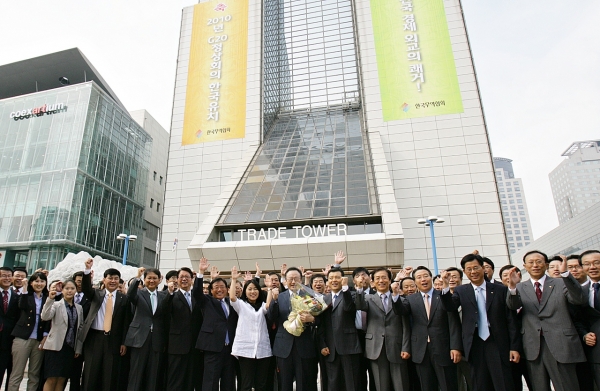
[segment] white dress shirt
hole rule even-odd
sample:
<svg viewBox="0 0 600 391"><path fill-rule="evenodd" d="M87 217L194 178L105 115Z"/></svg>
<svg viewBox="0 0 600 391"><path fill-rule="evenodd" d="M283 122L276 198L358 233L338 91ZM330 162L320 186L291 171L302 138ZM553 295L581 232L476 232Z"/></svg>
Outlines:
<svg viewBox="0 0 600 391"><path fill-rule="evenodd" d="M103 301L91 326L92 329L102 331L104 330L104 321L106 310L106 306L108 298L109 293L106 289L105 294ZM114 308L116 301L116 295L117 291L116 290L112 293L112 297L113 315L114 313Z"/></svg>
<svg viewBox="0 0 600 391"><path fill-rule="evenodd" d="M233 342L231 354L237 357L254 358L260 359L272 356L267 324L265 316L267 311L265 302L257 312L249 303L239 299L235 301L230 301L232 307L237 313L239 318L235 338Z"/></svg>

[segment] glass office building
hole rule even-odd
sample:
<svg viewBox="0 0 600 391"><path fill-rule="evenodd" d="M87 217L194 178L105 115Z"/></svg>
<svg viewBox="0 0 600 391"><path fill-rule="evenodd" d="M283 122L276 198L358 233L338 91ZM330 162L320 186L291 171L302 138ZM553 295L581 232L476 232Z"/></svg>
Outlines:
<svg viewBox="0 0 600 391"><path fill-rule="evenodd" d="M69 252L86 251L92 255L117 260L121 258L123 244L115 239L119 233L142 233L143 216L148 176L148 168L152 139L129 115L125 109L94 81L80 83L0 100L0 245L5 265L26 267L30 270L41 268L50 269ZM141 260L141 240L129 246L129 258L133 264Z"/></svg>
<svg viewBox="0 0 600 391"><path fill-rule="evenodd" d="M380 0L264 0L260 2L231 2L224 0L206 0L183 10L172 121L161 260L161 268L168 269L193 264L203 256L225 271L234 264L243 270L252 269L257 261L264 270L277 270L282 263L320 269L330 262L337 249L348 253L347 267L431 264L432 252L428 230L417 223L418 218L437 215L447 220L436 229L440 267L455 266L463 255L477 249L488 257L508 262L508 253L486 127L459 0Z"/></svg>

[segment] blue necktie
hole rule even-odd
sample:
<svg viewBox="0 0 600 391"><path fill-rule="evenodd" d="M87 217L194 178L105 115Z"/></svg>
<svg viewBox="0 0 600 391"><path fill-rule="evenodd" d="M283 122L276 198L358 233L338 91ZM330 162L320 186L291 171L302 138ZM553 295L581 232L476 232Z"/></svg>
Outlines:
<svg viewBox="0 0 600 391"><path fill-rule="evenodd" d="M190 293L189 292L185 292L184 295L187 301L190 308L191 310L192 308L192 304L190 296Z"/></svg>
<svg viewBox="0 0 600 391"><path fill-rule="evenodd" d="M599 293L600 287L600 283L593 283L594 293L594 306L596 310L600 311L600 297Z"/></svg>
<svg viewBox="0 0 600 391"><path fill-rule="evenodd" d="M478 319L478 334L481 339L485 341L490 335L486 308L485 295L482 287L476 287L477 295Z"/></svg>
<svg viewBox="0 0 600 391"><path fill-rule="evenodd" d="M226 318L228 318L228 310L227 305L224 298L221 301L221 305L225 314ZM226 331L225 344L225 345L229 345L229 338L228 331Z"/></svg>
<svg viewBox="0 0 600 391"><path fill-rule="evenodd" d="M332 304L333 307L338 296L336 293L333 297Z"/></svg>

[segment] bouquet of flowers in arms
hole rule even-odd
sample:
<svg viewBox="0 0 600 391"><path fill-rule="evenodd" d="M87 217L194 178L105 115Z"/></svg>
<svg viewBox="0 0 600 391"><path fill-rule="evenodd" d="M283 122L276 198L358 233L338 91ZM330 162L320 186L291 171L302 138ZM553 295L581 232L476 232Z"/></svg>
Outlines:
<svg viewBox="0 0 600 391"><path fill-rule="evenodd" d="M324 301L322 296L317 297L317 295L309 288L302 286L302 288L298 293L291 298L291 306L292 310L288 316L288 320L284 322L283 326L289 333L295 336L300 336L304 330L305 327L301 320L301 313L309 313L313 316L317 316L327 309L328 305Z"/></svg>

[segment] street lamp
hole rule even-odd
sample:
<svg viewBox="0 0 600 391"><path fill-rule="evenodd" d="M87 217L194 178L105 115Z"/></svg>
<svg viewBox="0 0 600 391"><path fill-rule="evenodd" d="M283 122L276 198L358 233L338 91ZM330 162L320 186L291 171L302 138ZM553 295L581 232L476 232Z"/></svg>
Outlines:
<svg viewBox="0 0 600 391"><path fill-rule="evenodd" d="M123 253L123 260L122 265L126 265L127 256L128 250L128 246L130 241L134 242L137 238L137 236L135 235L129 235L122 233L118 235L116 239L119 240L124 240L125 242Z"/></svg>
<svg viewBox="0 0 600 391"><path fill-rule="evenodd" d="M430 216L426 218L417 219L419 224L423 224L430 227L430 233L432 245L432 250L434 266L434 274L437 275L439 274L438 269L437 257L435 237L434 228L435 223L444 223L445 221L444 219L436 216Z"/></svg>

